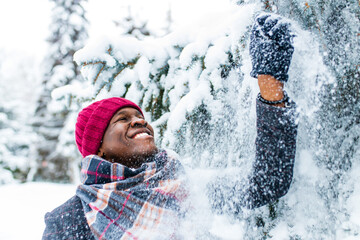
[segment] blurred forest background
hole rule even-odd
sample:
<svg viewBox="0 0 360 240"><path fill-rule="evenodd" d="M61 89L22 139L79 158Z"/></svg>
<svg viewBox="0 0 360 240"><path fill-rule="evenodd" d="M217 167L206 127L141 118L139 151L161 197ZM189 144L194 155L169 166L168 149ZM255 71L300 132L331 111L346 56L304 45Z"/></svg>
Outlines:
<svg viewBox="0 0 360 240"><path fill-rule="evenodd" d="M356 186L360 178L360 2L355 0L337 1L274 0L206 1L180 3L172 0L151 4L139 1L108 2L106 7L111 9L108 15L100 10L95 0L52 0L45 6L49 8L49 26L47 34L47 46L40 55L10 50L1 45L0 74L0 184L19 183L37 181L75 183L79 181L78 173L81 157L75 145L73 134L76 116L81 107L96 99L112 96L126 97L140 104L155 127L159 145L176 150L189 166L202 169L212 169L250 166L249 160L254 152L255 123L254 100L257 93L256 83L249 78L248 35L255 15L260 11L274 12L293 20L297 25L299 50L295 55L288 92L300 107L300 118L297 159L299 163L292 188L288 198L251 214L232 217L247 222L246 237L263 240L282 233L286 239L334 239L342 235L353 239L360 236L360 208L353 203L360 195L360 187ZM197 21L209 26L196 31L183 26ZM221 14L208 18L202 16L205 12L211 16L217 7ZM224 130L224 126L236 126L234 129ZM191 14L185 15L186 9L191 9ZM230 10L242 7L249 10ZM230 116L237 116L236 124ZM216 26L225 30L216 32ZM238 12L244 15L234 17ZM258 231L251 231L253 225Z"/></svg>

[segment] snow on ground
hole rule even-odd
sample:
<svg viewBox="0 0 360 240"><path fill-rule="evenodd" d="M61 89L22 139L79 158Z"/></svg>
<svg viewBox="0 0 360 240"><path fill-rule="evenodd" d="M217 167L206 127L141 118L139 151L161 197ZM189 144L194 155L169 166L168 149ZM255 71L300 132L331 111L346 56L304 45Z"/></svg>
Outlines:
<svg viewBox="0 0 360 240"><path fill-rule="evenodd" d="M41 239L41 237L45 227L44 216L46 212L50 211L64 202L75 194L76 186L68 184L36 183L28 183L24 184L12 184L0 186L0 203L1 209L0 226L0 240L16 240L20 239L35 240Z"/></svg>

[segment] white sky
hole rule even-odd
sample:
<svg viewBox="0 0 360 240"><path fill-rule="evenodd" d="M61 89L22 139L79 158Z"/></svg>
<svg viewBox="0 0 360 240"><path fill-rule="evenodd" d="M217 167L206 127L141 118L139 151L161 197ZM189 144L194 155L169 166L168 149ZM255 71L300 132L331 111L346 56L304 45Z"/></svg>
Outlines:
<svg viewBox="0 0 360 240"><path fill-rule="evenodd" d="M25 0L0 0L0 29L1 33L0 44L0 48L5 49L8 51L15 51L30 54L42 54L46 47L44 43L48 33L50 14L51 7L48 0L35 0L31 1Z"/></svg>
<svg viewBox="0 0 360 240"><path fill-rule="evenodd" d="M164 25L167 9L171 8L172 16L175 28L179 26L189 24L197 18L200 18L202 13L216 10L229 4L224 0L151 0L89 0L85 6L88 12L88 18L91 24L89 31L90 37L100 34L104 34L115 29L112 20L121 19L128 11L127 5L131 3L132 7L138 11L142 19L149 19L148 26L151 28L156 28ZM0 45L0 49L5 49L8 51L15 51L30 54L43 55L47 48L45 40L49 35L48 29L49 29L51 10L52 4L47 0L0 0L0 28L1 32Z"/></svg>

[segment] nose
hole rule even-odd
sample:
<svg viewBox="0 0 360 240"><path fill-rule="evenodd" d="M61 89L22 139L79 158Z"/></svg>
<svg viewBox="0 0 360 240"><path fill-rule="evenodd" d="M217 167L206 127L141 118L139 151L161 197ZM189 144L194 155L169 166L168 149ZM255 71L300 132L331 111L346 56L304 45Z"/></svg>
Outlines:
<svg viewBox="0 0 360 240"><path fill-rule="evenodd" d="M131 127L135 127L139 126L146 127L148 123L147 122L145 119L139 118L135 117L137 118L134 118L131 122Z"/></svg>

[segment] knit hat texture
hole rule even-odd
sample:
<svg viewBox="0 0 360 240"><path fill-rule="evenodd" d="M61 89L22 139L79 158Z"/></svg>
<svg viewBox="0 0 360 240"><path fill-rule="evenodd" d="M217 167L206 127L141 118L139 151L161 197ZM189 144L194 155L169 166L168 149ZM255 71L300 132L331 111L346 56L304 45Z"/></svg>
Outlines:
<svg viewBox="0 0 360 240"><path fill-rule="evenodd" d="M132 102L126 99L117 97L105 99L93 103L87 107L82 110L78 115L76 124L75 129L75 138L77 146L79 150L83 157L93 154L97 154L99 148L101 144L102 139L107 127L114 114L120 109L126 107L132 107L140 111L143 116L143 113L139 106Z"/></svg>

